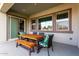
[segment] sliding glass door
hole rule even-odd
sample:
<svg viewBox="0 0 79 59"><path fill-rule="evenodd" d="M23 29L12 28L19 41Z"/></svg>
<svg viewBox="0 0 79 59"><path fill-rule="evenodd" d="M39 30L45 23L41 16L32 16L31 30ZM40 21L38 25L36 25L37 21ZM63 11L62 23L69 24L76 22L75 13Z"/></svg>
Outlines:
<svg viewBox="0 0 79 59"><path fill-rule="evenodd" d="M11 34L11 38L17 38L17 36L19 29L19 19L17 18L11 17L11 21L10 19L11 23L10 21L11 25L11 30L10 28L11 32L10 30Z"/></svg>
<svg viewBox="0 0 79 59"><path fill-rule="evenodd" d="M26 23L25 19L13 16L8 15L7 18L7 40L17 38L18 36L18 32L22 31L22 32L26 31L27 27L26 29Z"/></svg>

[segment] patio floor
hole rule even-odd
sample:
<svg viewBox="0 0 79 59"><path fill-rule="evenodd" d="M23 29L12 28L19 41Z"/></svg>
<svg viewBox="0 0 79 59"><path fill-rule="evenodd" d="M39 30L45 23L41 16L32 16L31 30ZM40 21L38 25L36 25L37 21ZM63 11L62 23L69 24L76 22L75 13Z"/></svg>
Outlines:
<svg viewBox="0 0 79 59"><path fill-rule="evenodd" d="M16 44L15 41L10 41L12 42L0 43L0 56L28 56L29 51L28 50L23 48L19 46L17 47L19 48L16 48ZM54 49L53 53L50 47L50 55L53 56L79 56L79 48L78 48L74 46L63 44L58 43L54 42ZM47 55L47 50L48 49L44 48L42 49L41 50L39 54L35 53L37 52L33 53L32 52L32 56L47 56L48 54Z"/></svg>

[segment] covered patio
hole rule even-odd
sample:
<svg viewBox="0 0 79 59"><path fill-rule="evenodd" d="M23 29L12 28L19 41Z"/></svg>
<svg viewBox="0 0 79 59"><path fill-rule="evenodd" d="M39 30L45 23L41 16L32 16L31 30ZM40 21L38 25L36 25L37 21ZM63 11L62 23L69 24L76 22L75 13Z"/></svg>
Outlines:
<svg viewBox="0 0 79 59"><path fill-rule="evenodd" d="M72 3L74 4L69 3L65 4L66 3L5 3L1 5L0 12L0 24L3 24L1 25L0 26L1 28L0 33L2 34L0 38L0 55L11 56L28 56L28 52L29 52L28 50L20 46L19 45L17 49L16 46L16 42L15 40L19 38L18 36L18 32L26 32L26 34L33 34L35 31L38 36L39 34L40 33L44 33L45 35L49 35L54 34L54 36L52 40L53 47L53 51L52 52L52 47L49 48L50 57L51 56L79 56L79 30L78 32L79 28L79 16L78 18L79 12L79 4L76 4ZM35 46L35 52L30 54L33 56L47 56L47 50L46 48L42 48L39 53L36 53L37 48ZM34 37L33 35L31 39L34 39ZM28 36L27 37L28 39Z"/></svg>

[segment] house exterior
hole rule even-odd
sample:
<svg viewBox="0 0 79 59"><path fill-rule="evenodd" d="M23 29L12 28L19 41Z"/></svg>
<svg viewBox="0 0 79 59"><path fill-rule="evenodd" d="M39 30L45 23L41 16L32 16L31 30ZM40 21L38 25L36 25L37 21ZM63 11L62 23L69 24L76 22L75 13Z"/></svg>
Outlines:
<svg viewBox="0 0 79 59"><path fill-rule="evenodd" d="M79 13L79 4L73 4L75 3L70 4L72 3L66 3L68 4L64 4L58 5L56 6L43 11L39 12L35 14L33 14L28 17L26 16L28 15L24 16L22 17L24 17L25 21L24 29L25 27L24 31L26 31L28 33L32 32L31 27L31 19L36 19L36 21L39 17L44 16L53 15L54 13L61 12L65 10L69 11L71 8L71 10L70 13L71 11L70 16L68 16L70 20L71 18L71 21L69 21L69 29L68 27L69 31L55 31L55 28L54 31L44 31L47 35L49 33L50 34L54 33L54 41L57 42L66 44L75 46L79 47L79 15L78 17ZM9 28L8 23L9 25L8 20L9 22L8 18L8 14L6 13L14 4L15 3L11 4L13 3L9 4L11 3L7 4L9 3L4 4L6 3L2 4L0 10L1 10L0 13L0 25L1 23L0 28L0 35L1 33L0 38L0 42L3 42L8 41L12 38L8 38L8 35L10 35L9 31L11 31L7 28ZM18 15L22 16L21 14L14 13L17 15ZM34 30L37 31L39 30ZM12 12L11 14L13 14Z"/></svg>

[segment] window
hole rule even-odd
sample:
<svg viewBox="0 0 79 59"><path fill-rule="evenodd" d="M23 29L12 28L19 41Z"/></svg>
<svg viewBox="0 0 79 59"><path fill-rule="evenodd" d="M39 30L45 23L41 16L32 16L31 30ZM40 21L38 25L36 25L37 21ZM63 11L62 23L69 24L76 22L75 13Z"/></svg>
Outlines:
<svg viewBox="0 0 79 59"><path fill-rule="evenodd" d="M64 10L59 12L53 13L48 16L44 16L43 18L43 16L39 18L38 17L36 22L36 20L32 20L32 24L31 22L32 26L32 30L45 31L59 32L68 32L66 33L72 32L72 29L71 24L72 26L71 21L71 9L67 9L69 10Z"/></svg>
<svg viewBox="0 0 79 59"><path fill-rule="evenodd" d="M48 16L50 17L46 17L38 19L39 26L39 30L46 31L52 31L52 26L53 28L52 23L53 23L52 20L52 16Z"/></svg>
<svg viewBox="0 0 79 59"><path fill-rule="evenodd" d="M60 12L56 14L56 31L69 31L69 24L70 26L69 22L70 18L69 17L69 11L62 11L64 12Z"/></svg>
<svg viewBox="0 0 79 59"><path fill-rule="evenodd" d="M36 20L31 20L31 28L32 30L36 30L37 26Z"/></svg>

